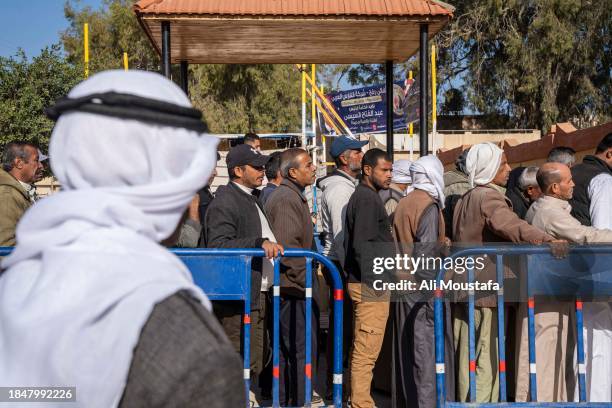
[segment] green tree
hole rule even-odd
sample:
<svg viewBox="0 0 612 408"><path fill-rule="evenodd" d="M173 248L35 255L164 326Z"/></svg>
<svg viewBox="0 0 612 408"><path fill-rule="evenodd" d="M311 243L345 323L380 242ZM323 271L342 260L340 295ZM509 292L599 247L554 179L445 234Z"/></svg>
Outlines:
<svg viewBox="0 0 612 408"><path fill-rule="evenodd" d="M610 29L612 25L612 1L540 0L456 0L453 4L457 7L453 21L436 39L440 50L440 75L447 80L459 77L463 79L462 90L471 108L482 113L507 115L509 127L537 128L546 133L555 122L570 121L580 128L611 120L611 48Z"/></svg>
<svg viewBox="0 0 612 408"><path fill-rule="evenodd" d="M465 105L465 101L462 93L459 89L455 88L450 88L444 92L443 102L440 109L442 114L451 115L457 115L462 113L464 109Z"/></svg>
<svg viewBox="0 0 612 408"><path fill-rule="evenodd" d="M196 106L204 112L204 118L211 132L217 133L272 132L298 131L300 121L300 76L291 65L190 65L190 96ZM97 10L81 6L78 2L70 1L65 4L65 15L71 26L60 36L69 60L83 72L83 23L89 23L90 51L90 73L121 67L123 51L128 52L131 68L160 72L159 58L139 24L132 10L133 0L105 0L102 6ZM174 66L173 77L178 79L178 69Z"/></svg>
<svg viewBox="0 0 612 408"><path fill-rule="evenodd" d="M301 75L292 65L234 65L201 65L193 67L191 76L192 80L190 93L195 105L202 110L211 132L218 133L243 133L247 131L265 132L284 132L297 131L300 126Z"/></svg>
<svg viewBox="0 0 612 408"><path fill-rule="evenodd" d="M22 49L14 57L0 57L0 143L4 144L13 140L21 139L35 142L40 144L42 149L46 152L50 135L53 127L53 122L45 116L44 109L50 106L58 99L64 96L81 78L77 69L62 57L59 44L43 49L39 56L33 58L30 63Z"/></svg>
<svg viewBox="0 0 612 408"><path fill-rule="evenodd" d="M79 67L84 73L84 48L83 27L86 22L89 26L89 66L90 74L109 69L119 69L123 67L123 53L128 52L129 67L135 69L159 71L160 67L159 58L139 24L132 10L133 0L105 0L99 9L95 10L90 7L82 7L79 2L67 1L64 7L64 13L70 27L61 33L61 40L67 55L68 61Z"/></svg>

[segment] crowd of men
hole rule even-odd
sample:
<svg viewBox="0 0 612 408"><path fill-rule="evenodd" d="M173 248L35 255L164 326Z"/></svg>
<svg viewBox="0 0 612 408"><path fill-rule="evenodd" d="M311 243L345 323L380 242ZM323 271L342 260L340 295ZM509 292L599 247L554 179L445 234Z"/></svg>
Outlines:
<svg viewBox="0 0 612 408"><path fill-rule="evenodd" d="M422 243L468 243L472 245L503 242L536 244L612 242L611 204L612 194L612 135L607 135L593 153L575 166L574 150L564 147L555 147L542 167L521 167L512 171L502 150L493 143L480 143L460 154L454 170L445 173L442 163L434 156L424 156L413 163L401 159L394 162L380 149L362 150L366 142L343 136L334 139L330 151L336 166L331 173L317 182L322 233L322 251L342 273L345 294L344 333L345 398L355 407L374 407L371 389L374 369L386 335L391 337L392 400L394 406L435 406L435 357L433 341L433 302L420 292L404 293L392 302L389 293L374 290L369 282L374 246L379 257L392 247L383 245L396 242L399 251L409 253L411 245ZM312 215L305 197L305 188L314 184L314 168L306 150L292 149L265 157L249 135L244 144L232 148L226 156L230 182L220 187L206 212L201 247L262 247L271 258L287 248L314 248ZM538 386L538 401L566 401L577 398L575 375L572 364L576 340L572 331L573 303L567 301L539 302L536 307ZM283 259L281 271L281 404L303 405L304 395L305 262L298 259ZM612 310L607 302L585 303L585 334L593 337L592 350L587 347L587 393L591 401L609 401L612 369ZM475 300L477 402L496 402L499 397L496 297L490 293ZM469 373L468 320L466 304L445 305L446 394L449 400L469 400ZM263 369L269 358L268 330L273 264L267 259L253 263L252 324L252 375L260 380L262 396L269 396L270 373ZM516 368L510 373L516 380L510 396L517 401L529 401L526 305L522 304L514 312L519 322L516 328L507 328L507 337L516 337ZM241 306L232 302L214 302L216 313L237 350L241 348ZM493 258L475 278L484 282L495 277ZM332 292L314 285L315 305L326 296L332 304ZM332 320L327 338L327 364L331 368ZM330 398L333 378L328 369L326 397ZM507 266L505 278L517 278L518 272ZM318 327L319 310L314 309L312 327ZM413 279L427 279L427 271L418 271ZM315 356L318 344L315 330L311 347ZM265 175L269 182L260 192Z"/></svg>
<svg viewBox="0 0 612 408"><path fill-rule="evenodd" d="M127 406L152 405L182 391L182 406L237 406L241 404L240 365L210 317L213 313L234 349L243 354L243 306L237 301L208 301L171 257L155 247L154 242L191 247L222 248L263 248L266 257L251 261L251 378L262 398L270 398L272 381L270 324L274 260L288 248L315 249L315 223L305 192L308 187L319 189L323 252L341 272L344 288L344 397L354 408L373 407L372 380L385 336L391 337L391 388L393 407L434 407L436 399L433 301L418 291L406 292L392 302L390 293L373 289L370 281L373 256L394 256L396 250L408 254L416 244L437 243L434 253L453 243L505 243L550 244L558 254L564 243L612 242L612 133L605 136L594 152L577 165L571 148L554 148L543 166L511 170L503 150L493 143L476 144L458 156L455 170L447 172L435 155L393 162L382 149L362 150L367 142L344 136L334 138L330 152L336 169L317 182L311 154L299 147L264 156L258 135L246 134L243 143L231 148L226 157L229 182L211 192L216 142L201 139L185 117L194 115L189 102L172 83L152 74L111 72L96 75L71 91L70 115L60 117L52 138L57 153L51 165L65 190L35 205L18 225L16 250L2 265L7 269L0 280L0 318L8 328L0 344L0 358L5 364L0 384L15 384L34 378L60 384L66 369L60 362L67 358L69 367L84 377L77 380L87 400L96 390L94 378L114 378L100 398ZM316 378L319 349L328 349L327 398L332 388L330 328L326 348L319 340L319 305L333 294L320 284L313 267L313 291L305 290L306 260L298 258L281 258L280 301L280 403L285 406L305 405L305 319L312 319L312 378ZM538 401L569 401L577 398L574 366L573 302L551 301L535 305ZM2 246L14 245L17 222L34 200L28 192L42 168L39 149L25 142L5 146L0 182ZM589 401L612 401L612 309L609 301L584 303L587 392ZM477 402L497 402L499 397L496 297L493 292L477 298L475 310ZM444 304L446 399L468 401L470 360L466 303ZM92 94L103 104L108 82L140 103L143 109L166 109L150 100L169 101L176 105L162 123L150 116L135 119L110 109L96 113L78 107ZM505 331L517 343L511 395L517 401L529 401L526 307L517 307L517 327ZM122 146L126 158L138 157L142 160L129 174L121 164L99 176L113 149L113 142ZM50 337L43 348L40 335L20 345L14 340L47 317L41 333ZM485 282L495 278L495 257L490 257L475 279ZM68 291L57 304L37 304L28 292L54 300L59 286ZM432 277L424 270L407 276L417 280ZM118 362L111 371L104 360L112 353ZM306 297L313 296L313 314L306 315ZM203 388L197 375L216 379ZM506 266L505 276L512 279L518 272ZM186 378L175 390L169 386L178 378ZM108 304L96 291L117 299ZM116 331L126 334L120 341L113 337ZM84 360L89 345L94 355ZM99 157L81 153L94 149ZM28 312L18 321L17 312ZM50 364L41 370L42 359Z"/></svg>

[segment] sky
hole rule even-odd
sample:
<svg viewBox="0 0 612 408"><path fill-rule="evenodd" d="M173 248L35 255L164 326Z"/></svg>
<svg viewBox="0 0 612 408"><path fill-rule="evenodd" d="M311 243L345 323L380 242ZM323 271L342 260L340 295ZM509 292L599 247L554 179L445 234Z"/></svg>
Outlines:
<svg viewBox="0 0 612 408"><path fill-rule="evenodd" d="M0 25L0 56L6 57L14 55L20 47L24 49L28 58L38 55L43 48L59 41L59 33L68 27L68 23L64 16L63 9L66 0L1 0ZM103 0L80 0L77 4L98 8Z"/></svg>

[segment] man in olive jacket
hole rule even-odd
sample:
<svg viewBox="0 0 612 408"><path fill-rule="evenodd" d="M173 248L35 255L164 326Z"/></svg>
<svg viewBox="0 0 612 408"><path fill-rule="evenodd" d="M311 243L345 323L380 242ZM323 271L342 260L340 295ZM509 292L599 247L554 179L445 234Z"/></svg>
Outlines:
<svg viewBox="0 0 612 408"><path fill-rule="evenodd" d="M2 156L2 168L0 172L0 246L12 246L16 245L15 236L16 225L22 216L32 203L28 192L38 170L42 169L42 165L39 161L38 148L26 142L11 142L5 146Z"/></svg>

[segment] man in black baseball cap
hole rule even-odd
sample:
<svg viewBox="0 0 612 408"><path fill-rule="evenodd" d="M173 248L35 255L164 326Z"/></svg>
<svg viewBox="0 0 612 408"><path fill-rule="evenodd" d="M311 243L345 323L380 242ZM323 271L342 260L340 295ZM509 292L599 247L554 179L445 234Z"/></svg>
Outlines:
<svg viewBox="0 0 612 408"><path fill-rule="evenodd" d="M255 168L263 168L269 159L269 156L263 154L255 148L247 144L242 144L236 146L231 149L226 158L228 171L237 167L249 165ZM260 183L257 187L261 185L261 181Z"/></svg>
<svg viewBox="0 0 612 408"><path fill-rule="evenodd" d="M214 198L207 209L205 219L205 241L208 248L263 248L268 259L254 258L252 262L251 289L251 373L253 377L259 376L263 368L263 355L266 306L265 295L273 283L273 267L271 259L284 252L283 247L277 243L260 201L258 189L262 184L266 164L270 158L249 145L241 144L232 148L226 158L230 182L225 186L219 187ZM237 351L241 351L242 304L238 301L213 301L213 308L225 331Z"/></svg>

